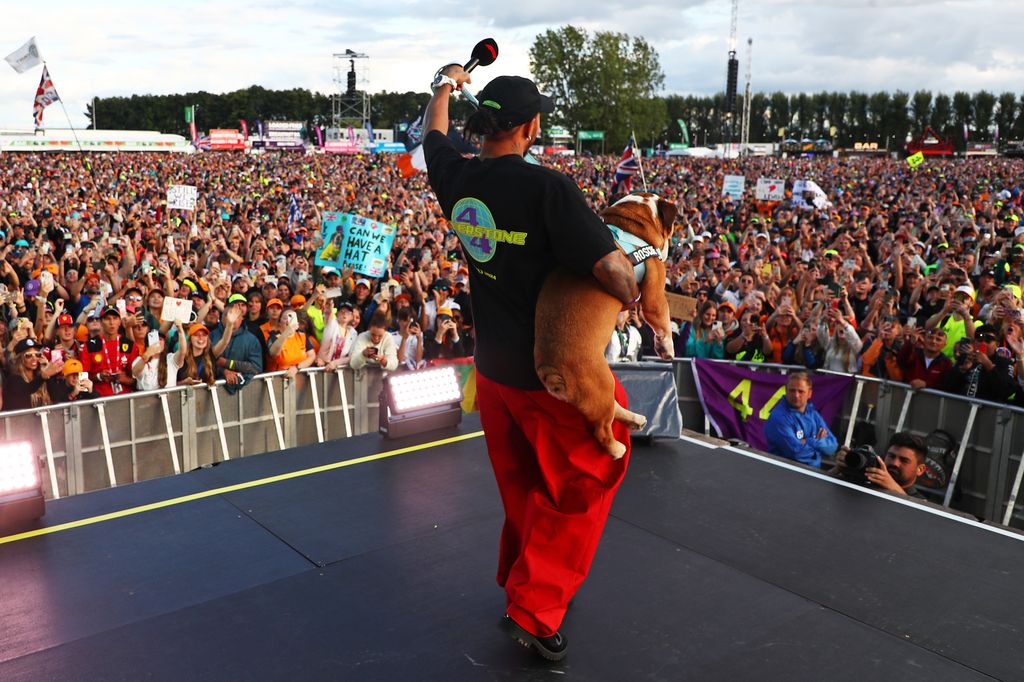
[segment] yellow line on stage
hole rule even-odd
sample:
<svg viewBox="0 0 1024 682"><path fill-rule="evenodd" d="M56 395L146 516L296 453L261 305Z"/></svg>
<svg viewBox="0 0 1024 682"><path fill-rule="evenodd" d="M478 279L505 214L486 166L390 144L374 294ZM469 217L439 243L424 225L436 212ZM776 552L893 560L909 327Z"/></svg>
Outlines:
<svg viewBox="0 0 1024 682"><path fill-rule="evenodd" d="M483 435L483 430L471 433L389 451L342 461L223 487L130 508L53 526L0 537L0 545L120 518L214 496L273 483L405 454L479 437Z"/></svg>

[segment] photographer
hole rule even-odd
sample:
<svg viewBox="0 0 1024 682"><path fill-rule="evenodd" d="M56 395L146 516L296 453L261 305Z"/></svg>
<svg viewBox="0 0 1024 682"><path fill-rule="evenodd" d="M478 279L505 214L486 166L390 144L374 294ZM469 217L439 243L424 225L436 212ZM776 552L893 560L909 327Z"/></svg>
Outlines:
<svg viewBox="0 0 1024 682"><path fill-rule="evenodd" d="M888 445L884 459L876 454L870 446L862 446L853 450L842 449L836 456L836 466L828 473L846 480L900 495L924 499L924 495L916 488L916 480L924 473L927 454L927 447L923 439L909 432L895 432Z"/></svg>
<svg viewBox="0 0 1024 682"><path fill-rule="evenodd" d="M995 402L1002 402L1007 400L1014 390L1014 368L1010 353L999 345L995 328L984 325L975 330L975 341L965 338L955 345L955 364L944 373L942 389L949 392Z"/></svg>
<svg viewBox="0 0 1024 682"><path fill-rule="evenodd" d="M425 335L424 344L424 356L426 360L445 359L451 359L465 357L464 347L450 308L442 307L437 310L436 317L436 333Z"/></svg>
<svg viewBox="0 0 1024 682"><path fill-rule="evenodd" d="M734 359L738 361L757 362L764 362L773 352L772 342L758 316L757 312L750 310L745 310L741 317L739 330L726 341L725 348L726 359Z"/></svg>
<svg viewBox="0 0 1024 682"><path fill-rule="evenodd" d="M838 442L810 400L813 386L810 374L802 370L788 374L785 397L774 408L764 426L764 432L770 453L820 469L822 455L832 455L836 450Z"/></svg>

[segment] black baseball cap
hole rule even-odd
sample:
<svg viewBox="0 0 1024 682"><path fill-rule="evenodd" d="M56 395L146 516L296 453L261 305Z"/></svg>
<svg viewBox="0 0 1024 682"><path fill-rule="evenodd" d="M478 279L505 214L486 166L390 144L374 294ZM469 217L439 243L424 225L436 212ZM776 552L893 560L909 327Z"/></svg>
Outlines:
<svg viewBox="0 0 1024 682"><path fill-rule="evenodd" d="M488 83L477 95L481 107L487 107L496 112L496 117L504 126L511 128L529 121L538 113L550 113L554 111L554 101L549 97L541 94L533 81L519 76L499 76Z"/></svg>

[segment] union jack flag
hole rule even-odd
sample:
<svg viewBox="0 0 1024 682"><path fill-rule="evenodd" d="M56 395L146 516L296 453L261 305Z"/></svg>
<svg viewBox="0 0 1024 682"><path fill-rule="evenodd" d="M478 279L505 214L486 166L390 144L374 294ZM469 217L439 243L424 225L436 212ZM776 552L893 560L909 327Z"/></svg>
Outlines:
<svg viewBox="0 0 1024 682"><path fill-rule="evenodd" d="M627 193L632 191L631 187L632 177L638 173L640 169L640 165L635 152L635 142L633 136L631 135L622 155L616 166L615 179L615 186L617 190L621 186Z"/></svg>
<svg viewBox="0 0 1024 682"><path fill-rule="evenodd" d="M43 112L46 107L60 99L49 75L47 67L45 65L42 73L41 80L36 93L33 108L35 127L38 128L42 125Z"/></svg>

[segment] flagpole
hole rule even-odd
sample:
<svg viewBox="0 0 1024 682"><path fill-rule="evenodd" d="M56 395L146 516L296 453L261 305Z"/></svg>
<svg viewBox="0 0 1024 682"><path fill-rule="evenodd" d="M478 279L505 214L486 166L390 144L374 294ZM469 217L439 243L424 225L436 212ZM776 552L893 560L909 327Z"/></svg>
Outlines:
<svg viewBox="0 0 1024 682"><path fill-rule="evenodd" d="M67 120L77 146L79 153L84 152L80 143L77 137L77 133L72 123L69 115L64 104L63 98L58 95L57 99L61 106L62 110L65 114L66 120ZM43 60L44 69L46 69L48 74L49 74L47 61ZM50 75L50 80L53 81L51 73Z"/></svg>
<svg viewBox="0 0 1024 682"><path fill-rule="evenodd" d="M642 165L642 153L637 155L637 143L635 133L635 131L631 130L631 134L633 141L633 150L634 156L637 160L644 189L645 192L649 190L646 181Z"/></svg>

